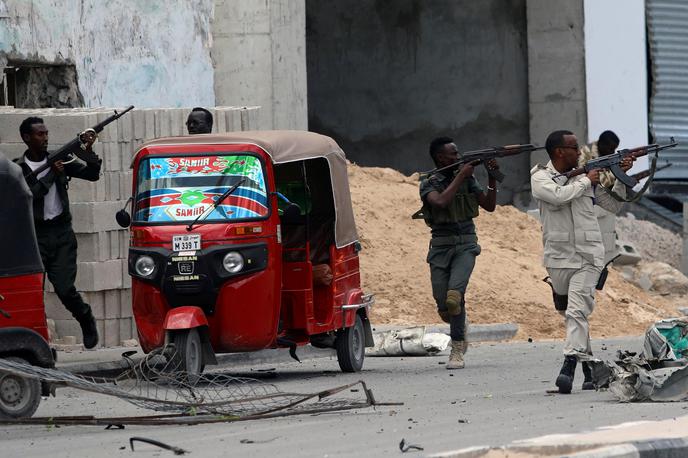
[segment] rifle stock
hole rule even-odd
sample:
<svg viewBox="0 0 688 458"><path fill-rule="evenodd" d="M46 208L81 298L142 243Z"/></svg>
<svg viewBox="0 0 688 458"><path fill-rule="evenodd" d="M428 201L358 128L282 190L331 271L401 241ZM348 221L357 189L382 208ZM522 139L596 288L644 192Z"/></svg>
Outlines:
<svg viewBox="0 0 688 458"><path fill-rule="evenodd" d="M27 175L27 178L35 177L50 167L56 162L60 160L63 160L69 156L82 150L82 144L81 136L87 131L92 130L97 134L101 132L107 125L115 121L134 108L134 105L127 107L124 111L118 112L115 109L115 113L92 127L78 134L74 139L48 155L46 163L36 169Z"/></svg>

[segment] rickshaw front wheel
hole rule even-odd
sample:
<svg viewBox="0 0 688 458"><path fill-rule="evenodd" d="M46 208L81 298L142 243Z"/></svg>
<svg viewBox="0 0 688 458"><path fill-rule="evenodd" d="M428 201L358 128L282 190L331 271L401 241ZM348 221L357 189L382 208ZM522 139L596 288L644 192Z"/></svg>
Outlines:
<svg viewBox="0 0 688 458"><path fill-rule="evenodd" d="M365 339L363 322L360 316L356 314L354 325L350 327L338 332L335 345L336 347L338 362L340 367L343 372L357 372L362 369L365 355Z"/></svg>
<svg viewBox="0 0 688 458"><path fill-rule="evenodd" d="M38 408L41 398L41 386L38 379L23 377L8 373L4 373L0 372L0 418L8 419L19 418L28 418L32 416ZM25 360L18 357L8 357L5 359L25 364L30 364Z"/></svg>
<svg viewBox="0 0 688 458"><path fill-rule="evenodd" d="M185 372L191 375L197 376L201 374L204 368L203 357L203 348L199 332L197 328L176 331L172 336L172 341L175 347L175 352L173 358L173 363L176 367L174 369L179 372Z"/></svg>

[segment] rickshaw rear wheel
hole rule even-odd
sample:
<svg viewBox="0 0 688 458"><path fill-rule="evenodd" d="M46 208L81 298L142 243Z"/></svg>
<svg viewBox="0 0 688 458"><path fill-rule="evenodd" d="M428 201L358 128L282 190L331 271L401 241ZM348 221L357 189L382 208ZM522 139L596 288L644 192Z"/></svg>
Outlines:
<svg viewBox="0 0 688 458"><path fill-rule="evenodd" d="M357 314L353 326L338 332L336 342L335 342L339 366L343 372L357 372L362 369L365 355L365 339L363 323L361 317Z"/></svg>
<svg viewBox="0 0 688 458"><path fill-rule="evenodd" d="M172 360L176 371L185 372L192 376L198 376L204 371L203 350L202 342L197 328L190 329L175 331L171 339L175 347L175 352Z"/></svg>
<svg viewBox="0 0 688 458"><path fill-rule="evenodd" d="M40 381L37 379L18 376L13 374L0 372L0 418L8 419L19 418L29 418L34 414L40 404L41 396L41 388ZM29 364L25 359L17 357L8 357L5 359L25 364Z"/></svg>

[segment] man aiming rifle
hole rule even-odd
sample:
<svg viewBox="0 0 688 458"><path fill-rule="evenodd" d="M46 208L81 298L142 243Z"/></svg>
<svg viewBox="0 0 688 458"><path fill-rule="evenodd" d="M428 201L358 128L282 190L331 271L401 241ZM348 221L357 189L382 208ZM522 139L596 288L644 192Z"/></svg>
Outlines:
<svg viewBox="0 0 688 458"><path fill-rule="evenodd" d="M475 259L481 252L473 221L479 211L479 207L488 212L494 211L496 204L497 182L504 179L495 158L518 154L537 149L532 145L520 145L492 148L460 154L452 138L439 136L430 143L429 153L437 168L425 173L420 186L420 195L423 205L421 209L413 215L414 219L423 219L431 229L431 238L427 261L430 267L432 290L440 317L450 325L451 351L446 370L464 368L464 354L467 348L465 295L471 273L475 265ZM484 163L489 175L486 192L473 175L475 166Z"/></svg>
<svg viewBox="0 0 688 458"><path fill-rule="evenodd" d="M92 145L97 140L97 135L105 126L133 108L132 106L123 112L117 113L90 129L85 130L70 142L52 153L48 153L49 132L42 119L37 117L26 118L20 125L20 135L27 147L26 153L14 161L21 167L27 183L33 195L33 210L35 229L42 261L48 278L53 285L56 293L62 303L79 323L82 331L84 347L89 349L96 346L99 338L95 320L90 305L85 302L74 286L77 272L77 240L72 227L72 217L69 209L68 186L70 179L77 178L96 182L100 177L102 160L92 151ZM83 163L75 160L74 155L82 159Z"/></svg>

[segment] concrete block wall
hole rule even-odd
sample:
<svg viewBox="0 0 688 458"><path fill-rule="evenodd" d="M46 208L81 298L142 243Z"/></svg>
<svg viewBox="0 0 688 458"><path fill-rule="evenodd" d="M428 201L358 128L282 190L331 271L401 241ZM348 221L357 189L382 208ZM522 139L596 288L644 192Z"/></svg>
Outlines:
<svg viewBox="0 0 688 458"><path fill-rule="evenodd" d="M135 109L105 128L94 146L95 151L103 160L100 179L96 183L75 179L70 182L69 196L74 228L79 246L77 259L78 267L76 286L93 310L100 335L100 345L105 347L118 346L122 341L137 337L131 302L131 283L127 267L129 237L128 230L118 227L114 214L123 207L132 190L130 163L139 146L148 140L165 136L186 135L185 120L192 108L161 108L157 109ZM107 108L50 109L18 109L0 106L0 151L11 159L19 157L26 149L19 134L19 126L25 117L34 116L42 117L49 131L50 141L49 150L55 150L85 129L94 125L112 114L114 110ZM213 131L217 133L245 130L261 130L259 107L210 107L214 117ZM80 327L58 299L50 283L46 281L45 305L47 317L55 321L58 343L67 336L74 336L79 344L82 340Z"/></svg>

